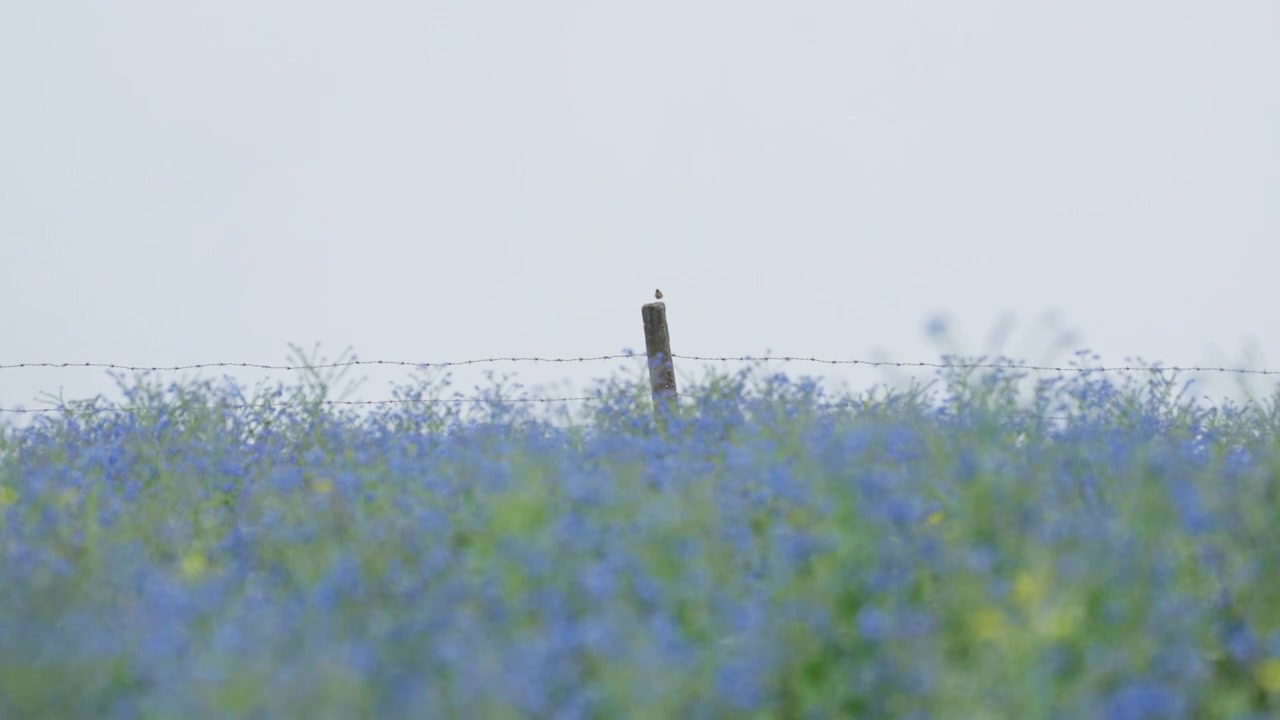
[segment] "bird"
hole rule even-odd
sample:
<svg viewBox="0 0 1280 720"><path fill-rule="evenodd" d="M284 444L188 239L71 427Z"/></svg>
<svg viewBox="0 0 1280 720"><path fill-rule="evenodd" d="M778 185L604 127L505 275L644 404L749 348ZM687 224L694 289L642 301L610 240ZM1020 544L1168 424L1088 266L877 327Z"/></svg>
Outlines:
<svg viewBox="0 0 1280 720"><path fill-rule="evenodd" d="M654 294L655 298L659 300L663 298L663 294L660 289L656 289Z"/></svg>

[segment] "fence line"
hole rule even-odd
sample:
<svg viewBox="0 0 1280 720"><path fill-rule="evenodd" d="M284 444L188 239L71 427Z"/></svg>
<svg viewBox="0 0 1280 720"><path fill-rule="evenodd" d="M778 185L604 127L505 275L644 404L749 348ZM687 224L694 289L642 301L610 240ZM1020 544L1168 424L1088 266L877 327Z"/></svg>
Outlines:
<svg viewBox="0 0 1280 720"><path fill-rule="evenodd" d="M678 397L673 359L718 362L807 362L831 365L857 365L868 367L922 368L959 370L978 369L1071 373L1131 372L1210 372L1261 375L1280 375L1280 371L1216 367L1107 366L1093 367L1076 363L1063 367L989 361L983 356L976 362L949 361L946 355L943 362L915 362L838 359L786 355L742 356L709 356L676 354L672 350L665 305L659 290L654 297L659 301L642 305L646 355L629 352L579 357L510 356L439 362L424 362L354 359L346 361L301 365L287 365L235 362L221 362L168 366L138 366L104 362L54 363L47 362L0 364L0 370L90 368L142 372L182 371L215 368L242 368L264 370L312 370L366 366L388 366L429 368L454 367L504 362L579 363L621 359L645 359L648 366L655 417L660 421ZM522 403L584 402L597 396L550 398L473 398L368 400L320 400L319 405L370 406L416 403L420 404L501 402ZM69 411L75 405L52 408L0 408L0 413L32 414ZM310 404L304 401L284 403L248 403L222 406L228 409L290 407ZM127 412L133 408L94 407L91 400L80 403L79 410Z"/></svg>
<svg viewBox="0 0 1280 720"><path fill-rule="evenodd" d="M357 400L327 400L312 402L301 401L285 402L234 403L212 406L228 409L267 409L312 406L375 406L401 404L417 404L432 405L436 404L495 403L546 403L584 401L598 398L589 396L547 398L533 397L509 398L486 398L480 397L429 399L394 399L361 401ZM0 413L31 414L70 412L135 412L142 407L99 407L89 406L83 407L65 406L61 407L28 409L22 408L0 408Z"/></svg>
<svg viewBox="0 0 1280 720"><path fill-rule="evenodd" d="M178 371L215 368L240 368L274 370L289 370L326 369L355 366L445 367L461 366L502 362L526 362L559 363L584 362L643 357L637 354L615 354L588 357L568 358L527 357L495 357L443 362L423 362L380 360L357 360L307 365L281 365L237 362L218 362L171 366L137 366L111 363L93 362L50 363L42 362L30 363L0 364L0 370L44 368L60 369L67 368L90 368L146 372L161 371Z"/></svg>
<svg viewBox="0 0 1280 720"><path fill-rule="evenodd" d="M1211 372L1268 375L1280 375L1280 370L1256 370L1236 368L1187 366L1104 366L1100 367L1078 366L1063 367L991 362L951 363L896 361L873 361L854 359L825 359L814 357L790 356L722 357L673 354L673 358L702 361L793 361L810 362L834 365L858 365L870 367L926 368L949 369L1005 369L1050 372L1073 372L1077 373L1146 371L1151 372Z"/></svg>
<svg viewBox="0 0 1280 720"><path fill-rule="evenodd" d="M312 406L375 406L419 404L423 405L481 403L544 403L577 402L593 400L605 400L606 396L566 396L545 398L540 397L494 398L473 397L432 399L391 399L362 401L354 400L327 400L312 402L299 401L291 402L230 403L207 407L237 410L242 409L267 409ZM27 414L44 414L86 412L94 414L107 413L133 413L145 408L138 406L108 406L100 407L88 405L88 400L85 407L65 406L46 408L0 408L0 413ZM818 407L823 410L864 407L864 401L850 399L831 402L819 402ZM695 400L714 396L685 393L679 393L678 398ZM1043 416L1047 420L1067 420L1070 418L1059 416Z"/></svg>
<svg viewBox="0 0 1280 720"><path fill-rule="evenodd" d="M276 402L266 401L254 403L230 403L213 406L228 409L265 409L312 406L371 406L420 404L424 405L482 403L542 403L579 402L593 400L605 400L608 396L595 395L591 396L533 397L504 398L500 397L463 397L426 399L416 398L373 400L337 400ZM89 405L90 401L81 401L85 407L66 406L30 409L20 408L0 408L0 413L33 414L71 412L134 412L146 406L120 407L113 406L97 407ZM842 401L833 403L826 403L823 407L834 407L858 405L858 401ZM680 393L679 398L700 399L713 396L685 393Z"/></svg>
<svg viewBox="0 0 1280 720"><path fill-rule="evenodd" d="M383 360L356 360L308 365L281 365L235 362L220 362L170 366L139 366L111 363L88 362L78 363L50 363L44 362L0 364L0 370L92 368L141 372L164 372L219 368L236 368L291 371L362 366L391 366L424 368L465 366L503 362L578 363L620 359L645 359L645 355L637 353L579 357L493 357L457 361L425 362ZM724 362L808 362L832 365L856 365L870 367L953 369L997 369L1071 373L1122 372L1206 372L1263 375L1280 375L1280 370L1259 370L1239 368L1188 366L1051 366L993 362L953 363L898 361L877 361L857 359L830 359L807 356L708 356L671 353L673 359Z"/></svg>
<svg viewBox="0 0 1280 720"><path fill-rule="evenodd" d="M900 367L954 369L1003 369L1086 373L1091 372L1145 371L1160 372L1214 372L1277 375L1280 371L1201 367L1060 367L994 363L941 363L851 360L829 360L812 357L784 356L731 356L721 357L682 355L672 353L672 358L703 361L804 361L831 364L851 364L880 367ZM440 363L419 363L392 361L354 361L303 366L265 365L246 363L210 363L184 366L162 367L127 366L108 363L29 363L0 365L0 370L27 368L104 368L139 371L166 371L234 367L276 370L318 369L361 365L444 366L469 365L500 361L579 362L613 359L646 358L639 353L581 358L544 358L526 357L492 358ZM346 400L242 403L218 405L226 409L267 409L313 405L328 406L380 406L402 404L420 404L424 405L482 403L544 403L579 402L604 398L600 396L565 396L561 397L527 397L509 398L465 397L425 399ZM131 412L141 409L136 407L88 407L65 406L45 408L0 408L0 414L40 414L70 412ZM673 397L697 399L704 396L680 392ZM823 407L839 407L857 403L827 403Z"/></svg>

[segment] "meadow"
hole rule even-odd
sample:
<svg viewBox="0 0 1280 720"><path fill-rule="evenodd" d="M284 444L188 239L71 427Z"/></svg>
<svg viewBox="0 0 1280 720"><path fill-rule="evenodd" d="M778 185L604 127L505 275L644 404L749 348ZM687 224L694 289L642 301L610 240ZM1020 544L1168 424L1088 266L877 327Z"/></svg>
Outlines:
<svg viewBox="0 0 1280 720"><path fill-rule="evenodd" d="M450 404L448 378L423 378L395 390L400 403L361 411L325 403L334 390L319 379L246 389L227 379L164 384L148 375L121 380L127 413L94 401L76 403L0 434L0 718L826 718L1051 719L1262 718L1280 715L1280 395L1238 405L1193 403L1183 382L1167 373L1072 373L1042 377L953 366L928 385L834 395L817 381L753 367L682 381L679 412L656 424L644 376L622 373L597 381L575 424L541 415L508 380L496 379L480 405Z"/></svg>

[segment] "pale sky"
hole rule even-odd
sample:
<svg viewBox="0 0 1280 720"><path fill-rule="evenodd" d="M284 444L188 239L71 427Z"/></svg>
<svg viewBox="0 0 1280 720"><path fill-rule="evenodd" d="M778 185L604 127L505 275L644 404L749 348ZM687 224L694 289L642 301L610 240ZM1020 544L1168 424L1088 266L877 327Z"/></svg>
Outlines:
<svg viewBox="0 0 1280 720"><path fill-rule="evenodd" d="M0 14L0 278L8 301L0 363L86 361L157 365L226 361L281 363L291 341L337 354L350 345L362 359L437 361L511 355L582 356L644 349L639 307L664 290L677 355L783 354L931 362L941 353L923 329L939 312L951 320L966 353L980 353L1003 316L1017 320L1001 351L1033 361L1052 360L1045 316L1112 365L1136 355L1153 362L1280 368L1276 283L1280 259L1280 5L1272 0L776 2L326 2L9 0ZM99 370L0 370L0 407L31 406L40 389L81 397L113 386ZM533 384L608 375L616 364L495 366ZM377 400L404 371L371 372L360 398ZM879 370L837 373L861 387L886 379ZM799 365L789 371L829 373L823 366ZM459 371L464 391L480 376Z"/></svg>

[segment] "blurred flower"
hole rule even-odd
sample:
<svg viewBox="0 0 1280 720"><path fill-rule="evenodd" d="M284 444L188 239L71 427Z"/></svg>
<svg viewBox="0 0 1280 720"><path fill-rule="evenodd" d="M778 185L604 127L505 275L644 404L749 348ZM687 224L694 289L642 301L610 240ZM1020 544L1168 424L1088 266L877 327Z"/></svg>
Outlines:
<svg viewBox="0 0 1280 720"><path fill-rule="evenodd" d="M200 579L208 571L208 561L204 554L198 551L192 550L187 553L181 558L180 569L182 576L190 580Z"/></svg>
<svg viewBox="0 0 1280 720"><path fill-rule="evenodd" d="M1260 686L1269 693L1280 694L1280 659L1276 658L1267 658L1259 663L1255 672L1256 679Z"/></svg>
<svg viewBox="0 0 1280 720"><path fill-rule="evenodd" d="M988 606L979 608L972 612L969 617L969 623L970 631L980 640L1000 643L1008 639L1011 634L1011 625L1005 613L997 607Z"/></svg>

